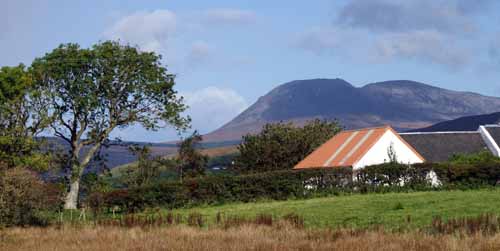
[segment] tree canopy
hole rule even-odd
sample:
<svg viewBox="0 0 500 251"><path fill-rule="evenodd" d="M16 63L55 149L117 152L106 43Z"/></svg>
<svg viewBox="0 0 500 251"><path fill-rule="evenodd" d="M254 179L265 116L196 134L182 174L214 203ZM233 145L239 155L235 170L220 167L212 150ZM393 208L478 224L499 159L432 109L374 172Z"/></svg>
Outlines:
<svg viewBox="0 0 500 251"><path fill-rule="evenodd" d="M269 124L265 125L260 133L255 135L249 134L243 137L243 141L238 147L240 154L235 160L235 169L241 172L261 172L287 169L291 169L300 161L322 144L339 132L342 129L337 121L327 121L316 119L307 123L302 127L297 127L290 123L283 123Z"/></svg>
<svg viewBox="0 0 500 251"><path fill-rule="evenodd" d="M71 178L70 191L66 199L65 208L76 208L80 178L91 159L109 136L113 130L137 124L147 129L154 130L168 125L178 129L186 129L189 124L189 119L180 115L185 109L182 99L173 88L175 84L175 76L169 73L162 64L161 57L153 52L143 52L134 47L111 41L106 41L95 45L90 48L82 48L77 44L64 44L42 57L35 59L32 65L35 83L38 89L47 99L46 106L51 113L52 120L51 127L56 136L66 141L71 147L71 157L68 166ZM88 148L81 157L84 146Z"/></svg>
<svg viewBox="0 0 500 251"><path fill-rule="evenodd" d="M23 65L13 67L4 67L0 68L0 162L4 162L7 167L22 166L38 169L46 168L48 159L46 155L38 151L42 142L33 138L46 127L49 121L47 114L47 109L43 104L41 95L35 91L30 73Z"/></svg>
<svg viewBox="0 0 500 251"><path fill-rule="evenodd" d="M179 164L178 169L179 176L181 180L186 177L195 177L204 175L205 173L208 162L208 157L199 152L199 145L203 139L201 135L197 131L193 132L194 133L179 143L179 147L177 159Z"/></svg>

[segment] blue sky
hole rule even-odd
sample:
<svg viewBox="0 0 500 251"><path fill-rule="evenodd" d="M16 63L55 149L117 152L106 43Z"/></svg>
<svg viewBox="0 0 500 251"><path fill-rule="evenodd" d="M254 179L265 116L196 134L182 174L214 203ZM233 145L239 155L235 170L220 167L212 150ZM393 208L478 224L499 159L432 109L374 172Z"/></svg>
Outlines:
<svg viewBox="0 0 500 251"><path fill-rule="evenodd" d="M409 79L451 89L478 92L485 95L500 96L500 2L492 0L347 0L340 1L328 0L302 1L226 0L196 1L192 0L124 1L0 0L0 65L30 64L33 59L51 50L61 43L76 42L86 47L101 40L116 39L139 46L142 50L152 50L162 54L170 71L177 74L177 89L186 99L191 108L189 113L193 118L193 127L205 133L217 128L228 121L277 85L296 79L321 78L342 78L356 86L384 80ZM176 138L175 132L168 129L153 133L145 131L138 127L132 127L113 134L127 140L154 141L166 141Z"/></svg>

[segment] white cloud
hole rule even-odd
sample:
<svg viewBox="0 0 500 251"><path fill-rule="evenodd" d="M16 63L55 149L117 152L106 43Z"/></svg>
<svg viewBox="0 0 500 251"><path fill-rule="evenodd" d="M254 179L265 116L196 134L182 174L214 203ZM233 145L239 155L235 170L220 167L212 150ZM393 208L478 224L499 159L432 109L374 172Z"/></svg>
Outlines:
<svg viewBox="0 0 500 251"><path fill-rule="evenodd" d="M256 20L256 15L253 11L237 9L225 8L218 8L216 9L210 9L203 11L203 16L205 20L212 23L223 24L242 24L251 23Z"/></svg>
<svg viewBox="0 0 500 251"><path fill-rule="evenodd" d="M138 45L142 50L149 51L162 52L166 50L167 46L167 41L175 34L177 26L177 17L172 11L166 10L157 10L150 12L137 12L122 18L115 23L112 27L105 31L104 35L110 39L119 39L131 44Z"/></svg>
<svg viewBox="0 0 500 251"><path fill-rule="evenodd" d="M423 30L403 33L391 33L378 36L376 39L375 47L371 56L373 60L382 62L402 58L435 63L448 66L455 69L463 66L469 62L470 58L469 50L457 47L454 40L447 36L433 30Z"/></svg>
<svg viewBox="0 0 500 251"><path fill-rule="evenodd" d="M210 132L220 127L231 120L249 106L246 100L235 91L230 89L226 89L212 86L197 91L180 93L185 99L185 103L190 107L183 115L189 115L192 119L192 130L197 130L202 134ZM165 142L177 139L179 135L173 128L169 127L161 129L155 132L146 130L141 126L137 124L123 129L118 129L112 132L111 139L119 138L126 141Z"/></svg>
<svg viewBox="0 0 500 251"><path fill-rule="evenodd" d="M340 10L332 25L315 28L303 33L298 43L299 47L320 55L326 54L353 61L362 61L372 63L386 63L398 60L415 61L440 65L453 70L461 68L477 59L477 55L472 52L471 39L479 29L478 14L487 11L492 1L484 0L474 3L470 1L460 0L375 0L371 1L357 0L349 0ZM489 54L496 54L495 49L491 49Z"/></svg>
<svg viewBox="0 0 500 251"><path fill-rule="evenodd" d="M191 116L193 129L197 129L202 133L206 133L216 129L228 122L248 107L248 104L244 98L235 91L230 89L225 89L212 86L193 92L186 92L180 94L185 97L185 101L189 108L186 113Z"/></svg>
<svg viewBox="0 0 500 251"><path fill-rule="evenodd" d="M491 1L435 0L372 0L368 1L360 0L351 0L341 10L336 21L337 24L345 25L350 27L361 28L377 31L403 32L420 30L433 29L447 33L464 34L476 30L476 25L472 15L486 8Z"/></svg>

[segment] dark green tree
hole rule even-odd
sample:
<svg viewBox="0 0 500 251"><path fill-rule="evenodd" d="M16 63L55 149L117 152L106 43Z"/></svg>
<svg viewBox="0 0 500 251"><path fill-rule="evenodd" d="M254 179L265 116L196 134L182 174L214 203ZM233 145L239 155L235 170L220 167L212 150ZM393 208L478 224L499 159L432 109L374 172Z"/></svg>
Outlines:
<svg viewBox="0 0 500 251"><path fill-rule="evenodd" d="M342 130L337 120L332 122L316 119L307 123L302 127L297 127L290 123L283 123L269 124L265 125L260 133L255 135L249 134L243 137L243 141L238 147L240 154L235 160L235 170L242 172L261 172L288 169L293 168L296 164L329 139Z"/></svg>
<svg viewBox="0 0 500 251"><path fill-rule="evenodd" d="M47 127L49 121L47 109L43 104L41 95L34 89L31 75L22 64L15 67L4 67L0 68L0 162L4 162L5 167L10 168L17 166L22 166L34 169L42 169L47 168L48 160L48 155L40 152L40 148L42 141L33 138Z"/></svg>
<svg viewBox="0 0 500 251"><path fill-rule="evenodd" d="M152 157L151 153L151 149L148 145L141 146L137 145L133 145L128 148L138 159L136 165L129 168L125 171L125 183L130 187L136 187L150 184L153 181L159 177L160 173L160 162L156 158Z"/></svg>
<svg viewBox="0 0 500 251"><path fill-rule="evenodd" d="M170 125L178 129L185 129L189 123L189 118L185 118L180 115L185 109L182 99L174 89L174 75L168 73L166 68L162 65L160 56L152 52L143 52L134 47L119 44L118 42L106 41L95 45L88 49L83 49L77 44L63 44L49 53L33 62L32 67L37 87L48 99L46 106L52 114L53 120L51 127L56 136L66 141L70 147L70 159L67 165L70 172L70 188L65 200L65 209L73 209L77 207L80 179L89 162L109 136L111 132L117 128L123 128L136 124L142 125L146 129L154 130ZM88 148L85 152L81 151L84 147Z"/></svg>
<svg viewBox="0 0 500 251"><path fill-rule="evenodd" d="M201 135L196 131L193 134L183 140L179 144L178 157L178 174L182 183L183 178L188 177L196 177L204 175L205 173L208 161L208 156L202 154L199 150L199 146L203 139Z"/></svg>

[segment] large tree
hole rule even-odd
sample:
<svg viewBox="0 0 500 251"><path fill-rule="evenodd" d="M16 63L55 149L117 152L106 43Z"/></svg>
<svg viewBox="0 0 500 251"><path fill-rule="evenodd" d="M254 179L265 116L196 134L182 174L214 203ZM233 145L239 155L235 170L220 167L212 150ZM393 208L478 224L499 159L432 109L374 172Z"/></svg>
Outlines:
<svg viewBox="0 0 500 251"><path fill-rule="evenodd" d="M234 167L236 171L245 172L260 172L280 170L293 168L297 163L303 159L318 147L336 134L342 129L337 121L325 121L317 119L307 123L302 127L297 127L290 123L278 123L265 125L259 134L249 134L243 137L243 141L238 147L240 155L236 157Z"/></svg>
<svg viewBox="0 0 500 251"><path fill-rule="evenodd" d="M6 167L22 166L37 169L46 167L47 161L46 155L38 151L40 146L41 141L33 138L46 127L49 121L47 114L47 110L42 101L43 97L34 89L31 75L23 65L13 67L4 67L0 68L0 162L3 162Z"/></svg>
<svg viewBox="0 0 500 251"><path fill-rule="evenodd" d="M174 89L174 75L168 73L166 68L162 65L160 56L152 52L143 52L134 47L111 41L106 41L95 45L88 49L81 48L78 44L63 44L43 57L35 59L32 65L36 84L48 99L47 106L51 112L54 119L51 126L56 136L66 141L70 146L70 159L68 165L71 174L68 194L65 199L65 209L73 209L77 207L80 179L86 167L103 143L116 128L123 128L136 124L142 125L146 129L154 130L169 125L181 130L189 125L189 118L182 117L181 113L186 109L181 98ZM89 149L81 151L85 147Z"/></svg>

